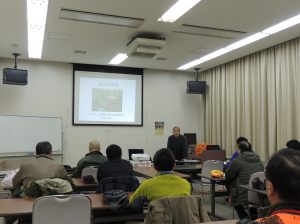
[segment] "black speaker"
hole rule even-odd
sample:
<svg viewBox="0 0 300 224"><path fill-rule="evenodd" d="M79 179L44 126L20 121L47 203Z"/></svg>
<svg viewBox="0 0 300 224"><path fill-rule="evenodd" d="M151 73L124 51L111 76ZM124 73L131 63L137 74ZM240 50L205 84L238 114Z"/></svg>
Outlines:
<svg viewBox="0 0 300 224"><path fill-rule="evenodd" d="M206 82L204 81L187 81L187 88L186 92L189 94L204 94L206 90Z"/></svg>
<svg viewBox="0 0 300 224"><path fill-rule="evenodd" d="M27 81L28 74L27 70L18 69L10 68L4 68L3 71L3 84L21 85L27 85L28 82Z"/></svg>

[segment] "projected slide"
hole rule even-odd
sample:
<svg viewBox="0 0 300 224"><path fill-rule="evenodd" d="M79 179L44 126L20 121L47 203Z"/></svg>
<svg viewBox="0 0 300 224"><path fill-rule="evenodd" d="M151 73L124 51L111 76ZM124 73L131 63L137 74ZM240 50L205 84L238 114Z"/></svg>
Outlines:
<svg viewBox="0 0 300 224"><path fill-rule="evenodd" d="M141 113L142 95L141 75L133 75L113 73L79 71L75 71L74 76L75 80L74 84L74 112L73 123L76 124L125 125L140 125L142 117Z"/></svg>

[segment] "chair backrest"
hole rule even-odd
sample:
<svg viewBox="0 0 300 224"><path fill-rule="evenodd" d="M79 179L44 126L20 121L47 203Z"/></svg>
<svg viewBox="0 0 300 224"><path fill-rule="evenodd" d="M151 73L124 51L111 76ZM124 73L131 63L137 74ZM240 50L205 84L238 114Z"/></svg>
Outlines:
<svg viewBox="0 0 300 224"><path fill-rule="evenodd" d="M210 176L210 172L213 170L221 170L222 172L223 168L223 164L224 165L223 161L217 160L208 160L204 161L204 162L202 166L202 169L201 174L208 176ZM204 178L202 178L201 182L207 182L208 180Z"/></svg>
<svg viewBox="0 0 300 224"><path fill-rule="evenodd" d="M133 160L132 159L131 155L134 154L143 154L144 153L144 149L128 149L128 152L129 160Z"/></svg>
<svg viewBox="0 0 300 224"><path fill-rule="evenodd" d="M248 201L249 205L251 204L259 206L260 204L260 198L258 194L258 193L248 190ZM250 177L249 184L249 188L253 188L252 183L252 181L255 179L253 178L257 178L262 182L264 182L266 178L264 172L255 172L257 173L253 173Z"/></svg>
<svg viewBox="0 0 300 224"><path fill-rule="evenodd" d="M203 163L207 160L216 160L223 161L224 163L226 155L226 154L225 150L205 150L200 156L201 163Z"/></svg>
<svg viewBox="0 0 300 224"><path fill-rule="evenodd" d="M96 183L97 183L97 177L98 167L90 166L89 167L85 167L82 171L82 175L80 176L84 177L82 176L92 175Z"/></svg>
<svg viewBox="0 0 300 224"><path fill-rule="evenodd" d="M207 150L221 150L220 146L218 145L207 145L206 149L207 147Z"/></svg>
<svg viewBox="0 0 300 224"><path fill-rule="evenodd" d="M186 138L187 144L188 146L192 144L193 145L197 144L196 133L184 133L184 135Z"/></svg>
<svg viewBox="0 0 300 224"><path fill-rule="evenodd" d="M154 223L175 224L190 223L194 223L209 222L210 220L206 210L202 203L201 196L197 195L191 195L189 196L180 196L166 197L155 200L151 202L148 207L148 211L146 219L146 224Z"/></svg>
<svg viewBox="0 0 300 224"><path fill-rule="evenodd" d="M91 224L91 200L87 196L83 195L73 195L65 196L59 195L54 195L52 196L47 196L41 197L36 199L33 205L32 223L35 224L54 224L52 223L59 224Z"/></svg>
<svg viewBox="0 0 300 224"><path fill-rule="evenodd" d="M139 180L134 176L121 176L117 177L112 177L104 178L98 183L96 192L99 193L101 193L112 190L123 190L127 192L135 191L139 185Z"/></svg>
<svg viewBox="0 0 300 224"><path fill-rule="evenodd" d="M0 194L0 199L7 199L11 198L11 191L5 190L2 191L1 189Z"/></svg>

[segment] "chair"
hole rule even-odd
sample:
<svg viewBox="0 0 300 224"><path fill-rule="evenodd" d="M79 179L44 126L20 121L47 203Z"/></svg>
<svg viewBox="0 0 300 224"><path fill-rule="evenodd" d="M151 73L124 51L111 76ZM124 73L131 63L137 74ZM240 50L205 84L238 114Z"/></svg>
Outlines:
<svg viewBox="0 0 300 224"><path fill-rule="evenodd" d="M118 177L111 177L105 178L100 181L100 183L98 183L96 191L98 193L102 193L106 191L113 190L123 190L127 192L131 192L136 190L139 185L139 180L134 176L122 176Z"/></svg>
<svg viewBox="0 0 300 224"><path fill-rule="evenodd" d="M203 162L202 169L201 174L207 176L211 176L210 172L213 170L223 170L223 161L215 160L207 160ZM209 180L205 178L201 178L200 180L201 188L202 193L209 193L203 191L203 185L210 185L210 181Z"/></svg>
<svg viewBox="0 0 300 224"><path fill-rule="evenodd" d="M56 195L51 196L47 196L41 197L36 199L33 205L32 224L52 224L54 223L59 224L91 224L91 200L87 196L81 195L72 195L68 196Z"/></svg>
<svg viewBox="0 0 300 224"><path fill-rule="evenodd" d="M94 179L96 183L98 183L97 178L98 167L92 166L88 166L90 167L86 167L82 170L82 174L81 176L83 177L89 175L93 176Z"/></svg>
<svg viewBox="0 0 300 224"><path fill-rule="evenodd" d="M210 220L206 210L203 205L201 197L196 195L192 195L188 196L178 196L166 197L155 200L151 202L148 207L148 212L146 218L146 224L154 223L175 224L190 223L194 223L209 222Z"/></svg>
<svg viewBox="0 0 300 224"><path fill-rule="evenodd" d="M1 190L0 193L0 199L7 199L11 198L11 191L5 190Z"/></svg>
<svg viewBox="0 0 300 224"><path fill-rule="evenodd" d="M132 159L131 155L134 154L143 154L144 153L144 149L128 149L129 160L133 160Z"/></svg>
<svg viewBox="0 0 300 224"><path fill-rule="evenodd" d="M262 197L257 193L253 191L249 190L248 191L248 210L250 210L250 208L255 208L262 207L263 205L262 201ZM257 178L262 182L264 182L266 178L264 172L255 172L257 173L253 173L250 177L249 184L249 188L253 188L252 183L252 181L255 179L253 178Z"/></svg>

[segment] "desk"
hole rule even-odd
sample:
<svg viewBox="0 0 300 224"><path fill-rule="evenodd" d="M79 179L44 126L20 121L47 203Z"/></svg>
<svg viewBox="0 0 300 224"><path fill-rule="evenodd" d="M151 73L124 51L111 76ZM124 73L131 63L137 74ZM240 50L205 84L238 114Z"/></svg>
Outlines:
<svg viewBox="0 0 300 224"><path fill-rule="evenodd" d="M88 184L83 182L82 178L72 178L72 180L74 184L76 189L74 190L95 190L96 192L97 183Z"/></svg>
<svg viewBox="0 0 300 224"><path fill-rule="evenodd" d="M201 160L195 159L184 159L182 160L175 160L176 164L184 164L188 163L193 164L201 164Z"/></svg>
<svg viewBox="0 0 300 224"><path fill-rule="evenodd" d="M154 168L153 166L149 166L143 167L139 166L141 167L133 167L134 174L135 172L136 174L146 178L151 178L156 176L157 172ZM190 175L180 173L176 172L174 172L174 174L186 179L190 180Z"/></svg>
<svg viewBox="0 0 300 224"><path fill-rule="evenodd" d="M72 178L72 180L74 184L76 189L74 190L94 190L96 191L97 184L95 183L90 184L84 183L82 179L80 178ZM11 186L2 186L4 190L9 190L11 191L15 190L15 187Z"/></svg>
<svg viewBox="0 0 300 224"><path fill-rule="evenodd" d="M0 199L0 217L15 216L21 216L30 215L32 214L33 206L35 199L36 198L14 198L10 199ZM105 217L98 217L93 220L95 222L117 221L124 221L129 220L140 219L144 218L144 214L128 214L130 215L125 215L117 216L117 215ZM105 210L109 209L109 206L104 204L103 201L103 195L101 194L87 194L91 201L91 207L93 211L98 210ZM132 193L133 192L131 192L127 194L131 197Z"/></svg>
<svg viewBox="0 0 300 224"><path fill-rule="evenodd" d="M183 165L176 165L174 169L174 171L181 173L189 174L190 175L194 176L199 173L201 173L202 169L202 164L193 164L187 165L189 164L185 164Z"/></svg>
<svg viewBox="0 0 300 224"><path fill-rule="evenodd" d="M224 220L222 221L217 221L205 222L201 224L235 224L240 220Z"/></svg>
<svg viewBox="0 0 300 224"><path fill-rule="evenodd" d="M228 192L226 191L216 192L215 189L215 184L224 185L224 179L222 178L216 178L209 176L204 175L202 174L198 174L198 176L199 176L206 179L210 180L211 185L210 183L211 205L211 215L217 217L215 213L215 198L217 197L221 197L228 196Z"/></svg>

